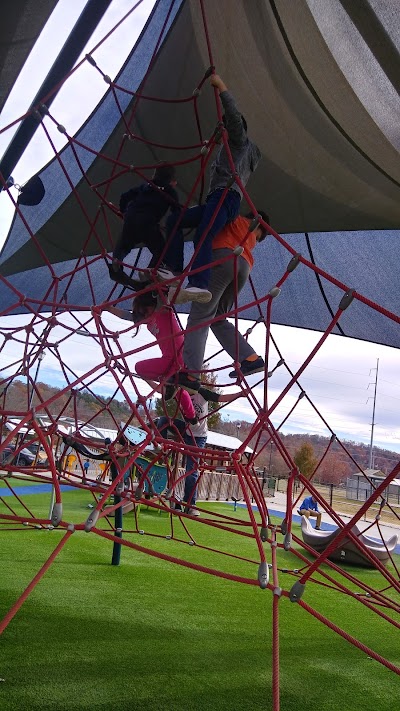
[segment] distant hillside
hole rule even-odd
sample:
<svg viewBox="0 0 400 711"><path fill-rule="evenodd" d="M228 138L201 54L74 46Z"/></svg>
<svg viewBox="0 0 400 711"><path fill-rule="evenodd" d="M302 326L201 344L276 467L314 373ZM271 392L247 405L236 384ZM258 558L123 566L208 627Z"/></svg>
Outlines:
<svg viewBox="0 0 400 711"><path fill-rule="evenodd" d="M77 418L83 421L89 421L97 427L116 429L121 420L126 421L131 415L131 409L126 401L119 401L85 391L70 391L56 398L50 405L48 410L53 418L64 416L74 417L76 412ZM327 483L338 483L345 480L357 468L336 440L332 445L319 470L316 480ZM308 442L312 445L315 458L319 461L326 451L329 444L329 438L313 434L279 434L284 445L293 458L303 443ZM288 468L274 445L267 444L263 451L262 444L268 442L267 434L261 433L260 442L262 451L257 459L257 465L261 467L265 466L272 476L287 476ZM27 412L29 396L24 382L16 380L7 387L7 411L17 414ZM251 423L244 421L230 422L221 419L213 429L228 435L238 437L243 441L250 433ZM374 468L382 470L385 474L389 473L400 458L398 453L374 447ZM343 441L343 445L357 464L363 469L369 468L369 446L351 441ZM36 385L42 401L50 399L60 393L60 389L41 382ZM36 392L33 401L34 406L40 401ZM4 396L0 400L0 406L3 406Z"/></svg>
<svg viewBox="0 0 400 711"><path fill-rule="evenodd" d="M63 417L75 417L79 420L86 421L90 420L94 426L115 429L121 420L125 420L131 416L131 409L126 401L120 401L99 395L93 395L87 391L69 391L60 395L61 389L39 382L37 386L37 392L34 396L32 404L37 406L40 401L46 401L58 395L49 406L47 412L54 418ZM17 414L25 412L29 409L29 395L25 383L16 380L7 387L7 410ZM0 400L0 406L3 407L3 396Z"/></svg>
<svg viewBox="0 0 400 711"><path fill-rule="evenodd" d="M345 480L353 472L357 470L357 463L363 470L369 467L369 446L352 441L342 440L343 446L356 463L355 465L337 441L332 444L327 455L318 470L316 480L325 483L333 483L337 484ZM280 434L280 438L292 458L304 442L312 444L315 458L319 461L326 451L330 441L328 437L311 434ZM288 468L278 453L274 445L268 444L257 460L257 466L266 466L273 476L287 476ZM400 454L389 450L374 447L374 468L379 469L386 474L390 472L400 459ZM219 427L220 431L233 436L238 436L242 441L250 433L251 423L242 420L238 429L236 423L223 421ZM268 436L261 433L261 444L268 441Z"/></svg>

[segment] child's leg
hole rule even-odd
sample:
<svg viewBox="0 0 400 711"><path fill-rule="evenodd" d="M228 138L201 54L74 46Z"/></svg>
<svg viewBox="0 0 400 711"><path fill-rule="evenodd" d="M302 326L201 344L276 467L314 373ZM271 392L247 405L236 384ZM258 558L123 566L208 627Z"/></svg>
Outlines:
<svg viewBox="0 0 400 711"><path fill-rule="evenodd" d="M228 354L235 361L241 362L250 357L256 355L254 350L249 343L230 321L226 318L218 321L211 325L211 329L217 339ZM237 270L235 275L234 264L231 264L231 281L220 295L219 304L216 312L216 316L228 313L232 308L234 303L236 289L239 294L247 281L250 271L250 266L243 256L239 256L236 261ZM220 265L212 269L210 284L211 291L212 290L220 272L227 271L227 263ZM225 250L213 250L214 258L220 258L223 254ZM226 268L221 270L221 266Z"/></svg>
<svg viewBox="0 0 400 711"><path fill-rule="evenodd" d="M212 294L211 300L207 303L192 303L186 329L184 344L183 358L187 371L195 377L199 378L203 363L207 338L209 330L209 324L217 312L221 298L235 277L235 266L236 262L233 258L212 268L209 288ZM232 256L232 251L228 249L213 250L213 259L219 259L228 256ZM232 329L236 334L236 328L232 324ZM233 294L230 306L234 299Z"/></svg>
<svg viewBox="0 0 400 711"><path fill-rule="evenodd" d="M190 506L195 506L197 495L197 482L199 475L198 467L199 463L199 459L194 455L187 455L186 460L186 473L184 493L184 501ZM203 447L206 445L207 437L194 437L188 433L185 436L185 442L192 446L194 444L199 447Z"/></svg>
<svg viewBox="0 0 400 711"><path fill-rule="evenodd" d="M164 377L169 377L176 369L176 365L173 361L162 358L155 358L137 362L135 366L136 373L145 379L153 379L157 380Z"/></svg>
<svg viewBox="0 0 400 711"><path fill-rule="evenodd" d="M143 242L152 254L152 258L148 266L149 268L153 268L159 265L161 258L161 256L165 246L165 242L158 224L147 225L143 230L141 237Z"/></svg>
<svg viewBox="0 0 400 711"><path fill-rule="evenodd" d="M125 257L128 255L131 250L130 244L126 242L126 236L124 235L124 231L122 231L120 236L118 239L113 252L113 259L123 262Z"/></svg>
<svg viewBox="0 0 400 711"><path fill-rule="evenodd" d="M192 401L188 392L180 388L175 395L175 399L183 415L187 419L195 419L196 413Z"/></svg>
<svg viewBox="0 0 400 711"><path fill-rule="evenodd" d="M167 248L164 257L164 261L172 271L180 272L183 271L184 259L184 244L183 229L197 227L201 220L205 207L204 205L187 208L182 217L180 212L174 212L169 215L166 222L166 234ZM180 219L179 226L171 240L170 237L176 225Z"/></svg>
<svg viewBox="0 0 400 711"><path fill-rule="evenodd" d="M201 221L199 224L193 241L195 249L207 229L207 232L201 247L191 267L191 271L211 263L212 261L212 241L214 236L227 224L233 221L239 213L240 205L240 195L235 191L228 191L216 215L212 226L208 227L222 194L223 190L216 190L210 195L205 206ZM211 269L205 269L195 275L189 274L188 280L191 286L195 286L199 288L207 289L210 277Z"/></svg>
<svg viewBox="0 0 400 711"><path fill-rule="evenodd" d="M137 362L135 366L136 373L141 377L145 379L153 379L157 380L163 378L169 378L177 368L177 364L175 360L167 360L164 358L156 358ZM175 398L185 418L189 419L193 419L196 415L189 393L185 390L179 389L176 394Z"/></svg>
<svg viewBox="0 0 400 711"><path fill-rule="evenodd" d="M134 211L128 209L124 217L124 222L121 234L116 244L113 254L113 258L122 262L137 243L137 238L138 234Z"/></svg>

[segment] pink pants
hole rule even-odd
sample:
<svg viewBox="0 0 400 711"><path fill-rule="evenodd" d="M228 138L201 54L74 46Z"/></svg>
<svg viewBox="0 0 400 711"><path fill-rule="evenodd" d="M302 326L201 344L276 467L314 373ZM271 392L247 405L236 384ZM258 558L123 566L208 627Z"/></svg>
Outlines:
<svg viewBox="0 0 400 711"><path fill-rule="evenodd" d="M156 358L143 361L137 362L135 366L136 373L140 376L145 379L159 380L165 378L171 377L177 370L177 364L176 359L170 359L163 357L161 358ZM184 417L191 419L195 417L195 412L193 404L189 394L186 390L178 389L175 398L178 403Z"/></svg>

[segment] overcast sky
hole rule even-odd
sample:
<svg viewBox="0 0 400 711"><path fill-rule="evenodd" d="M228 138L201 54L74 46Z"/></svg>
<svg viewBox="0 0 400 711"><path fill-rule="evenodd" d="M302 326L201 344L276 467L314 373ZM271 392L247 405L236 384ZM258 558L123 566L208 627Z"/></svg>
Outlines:
<svg viewBox="0 0 400 711"><path fill-rule="evenodd" d="M398 350L331 335L300 379L302 387L339 437L370 444L373 388L378 357L379 370L374 441L376 445L400 452L400 427L398 423L400 355ZM60 0L52 16L1 114L0 129L25 112L57 54L62 43L85 5L85 0ZM66 84L53 104L52 113L74 133L85 119L106 89L106 85L93 69L84 65ZM145 1L95 55L96 60L105 72L113 77L121 66L142 28L153 5L153 0ZM319 333L274 325L272 332L290 369L296 372L320 337ZM82 375L103 361L103 355L93 339L74 334L59 346L62 357L77 375ZM23 183L53 156L39 131L13 173L16 183ZM315 411L302 399L283 431L290 432L306 432L330 435ZM114 0L84 52L89 51L133 5L132 0ZM10 373L9 365L21 358L25 331L18 335L20 344L14 339L2 344L0 352L0 374ZM41 366L39 379L61 387L65 384L57 361L48 351ZM241 398L223 412L224 418L254 420L254 413L248 402ZM0 245L5 241L13 211L6 194L0 194ZM269 380L269 406L273 403L288 381L288 375L282 365ZM299 390L295 385L273 415L273 424L278 425L297 398ZM134 341L129 335L120 337L120 342L126 352L152 341L143 327ZM64 315L60 326L52 332L51 341L62 340L76 324L72 316ZM0 317L0 326L4 332L24 325L30 319L20 316ZM263 354L265 346L265 331L260 324L249 337L257 353ZM106 375L96 383L95 390L104 394L115 391L112 375ZM128 325L105 313L102 320L113 330L120 330ZM4 151L12 136L12 131L0 136L0 155ZM208 357L220 348L210 335L207 351ZM229 359L221 354L213 363L218 367L231 365ZM279 359L272 348L270 370ZM155 348L141 357L154 357L159 349ZM262 387L256 389L257 398L262 404ZM88 329L94 334L94 326L87 315ZM242 332L248 328L248 322L241 322ZM133 370L135 357L131 357L128 363ZM257 376L252 376L250 383L257 383ZM60 133L58 147L62 145L63 138ZM149 389L142 383L143 394ZM228 381L226 369L223 382Z"/></svg>

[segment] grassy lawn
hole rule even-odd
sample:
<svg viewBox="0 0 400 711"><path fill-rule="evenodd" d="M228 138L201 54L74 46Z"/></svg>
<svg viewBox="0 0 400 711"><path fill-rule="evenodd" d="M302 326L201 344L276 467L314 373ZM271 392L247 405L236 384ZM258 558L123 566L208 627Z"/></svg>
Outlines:
<svg viewBox="0 0 400 711"><path fill-rule="evenodd" d="M7 711L122 710L209 711L254 711L272 709L271 674L272 592L199 573L123 547L120 567L110 566L112 544L95 535L77 531L72 537L1 637L0 660L0 709ZM400 678L340 638L295 604L282 597L280 604L281 711L338 711L394 711L398 708ZM19 531L0 531L0 619L4 615L61 539L64 532L26 529ZM255 542L189 520L188 527L198 545L192 546L163 538L132 534L127 537L139 544L205 565L256 578L257 565L200 548L200 544L257 560ZM391 661L400 665L399 632L350 598L320 585L308 583L304 596L305 601ZM63 493L64 520L82 522L89 513L90 494L81 490ZM169 535L169 517L142 506L139 526L146 532ZM49 495L40 494L23 497L35 515L48 515ZM385 587L377 571L347 569L374 587ZM290 553L278 551L279 567L299 567L299 561ZM289 573L280 573L280 586L287 591L295 580ZM231 514L233 508L222 504L209 504L207 508ZM178 523L175 532L178 538L189 539ZM125 526L133 528L133 514L127 515ZM236 513L246 519L245 510Z"/></svg>

